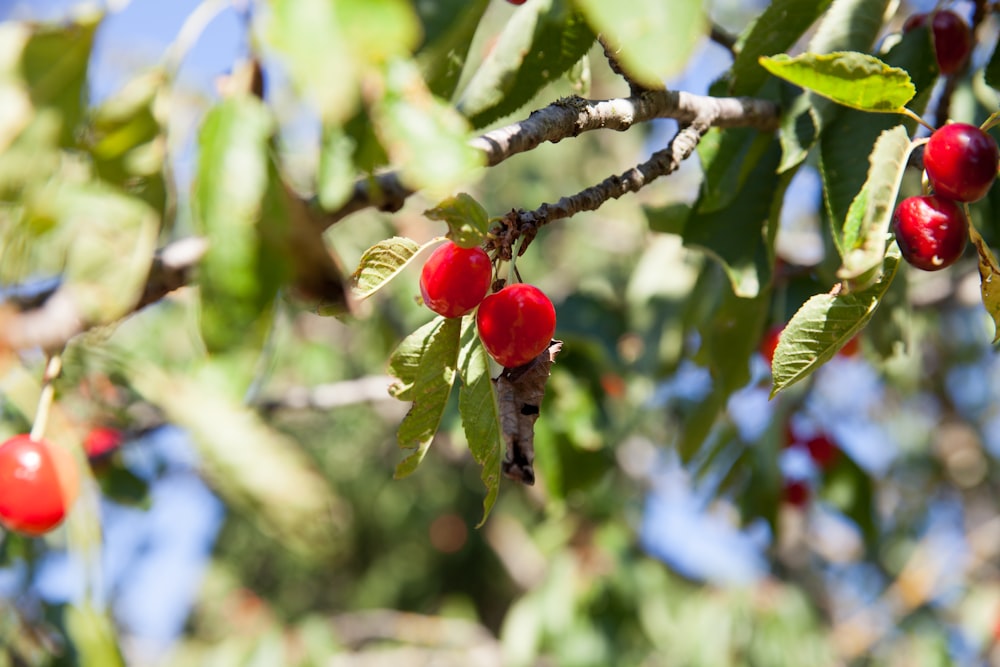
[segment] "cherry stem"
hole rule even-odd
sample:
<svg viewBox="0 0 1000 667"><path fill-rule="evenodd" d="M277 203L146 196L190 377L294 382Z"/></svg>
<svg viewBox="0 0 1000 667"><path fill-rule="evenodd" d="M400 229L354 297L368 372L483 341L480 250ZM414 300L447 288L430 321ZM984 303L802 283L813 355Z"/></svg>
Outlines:
<svg viewBox="0 0 1000 667"><path fill-rule="evenodd" d="M30 438L36 441L42 439L46 430L52 405L54 400L54 381L61 375L62 365L61 355L55 353L48 360L43 377L41 392L34 420L30 434Z"/></svg>
<svg viewBox="0 0 1000 667"><path fill-rule="evenodd" d="M933 133L937 129L928 123L922 118L917 114L905 107L903 107L900 113L914 120L929 130Z"/></svg>
<svg viewBox="0 0 1000 667"><path fill-rule="evenodd" d="M993 112L979 128L984 132L986 132L992 128L1000 124L1000 112Z"/></svg>

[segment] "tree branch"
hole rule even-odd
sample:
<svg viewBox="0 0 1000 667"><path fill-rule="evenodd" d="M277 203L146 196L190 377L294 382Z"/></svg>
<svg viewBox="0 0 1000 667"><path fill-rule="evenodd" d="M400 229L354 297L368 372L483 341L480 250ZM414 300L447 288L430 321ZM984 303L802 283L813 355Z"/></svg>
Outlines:
<svg viewBox="0 0 1000 667"><path fill-rule="evenodd" d="M531 113L528 119L485 133L470 142L485 154L486 166L493 166L547 142L553 143L597 129L626 130L636 124L659 118L673 118L685 126L664 150L620 176L613 176L598 185L533 212L511 212L504 221L509 226L500 241L509 257L509 243L523 233L532 238L540 226L585 210L596 210L603 202L638 190L654 179L672 172L688 157L709 127L750 127L767 132L777 130L780 110L772 101L750 98L718 98L664 90L647 90L630 97L605 100L586 100L575 96L564 98ZM31 305L9 300L0 314L0 349L40 348L57 351L74 336L96 325L87 321L70 293L57 285L34 296ZM173 242L156 253L145 288L134 310L141 309L189 282L191 271L207 250L207 241L194 237ZM357 211L373 206L386 211L398 211L413 192L400 181L396 172L391 171L357 181L351 198L339 209L326 215L311 209L311 219L322 230Z"/></svg>
<svg viewBox="0 0 1000 667"><path fill-rule="evenodd" d="M470 144L485 153L487 166L494 166L517 154L533 150L543 143L553 143L597 129L624 131L636 124L660 118L672 118L689 125L699 118L710 119L710 125L718 127L751 127L766 132L778 129L780 110L774 102L753 98L717 98L676 91L654 90L629 97L606 100L588 100L575 96L560 99L546 107L532 112L527 119L486 133L472 140ZM398 211L413 192L400 181L396 172L391 171L357 181L350 199L341 208L321 217L323 226L331 226L354 212L370 207L389 212Z"/></svg>
<svg viewBox="0 0 1000 667"><path fill-rule="evenodd" d="M496 253L501 259L511 260L513 246L519 237L525 236L519 254L524 252L542 226L556 220L567 218L580 212L596 210L610 199L616 199L630 192L636 192L654 180L677 170L682 162L693 153L701 139L712 125L703 119L681 128L665 148L653 154L649 160L632 168L623 174L611 176L599 183L571 196L564 196L554 204L546 203L534 211L513 210L500 221L501 231L487 242L487 249Z"/></svg>

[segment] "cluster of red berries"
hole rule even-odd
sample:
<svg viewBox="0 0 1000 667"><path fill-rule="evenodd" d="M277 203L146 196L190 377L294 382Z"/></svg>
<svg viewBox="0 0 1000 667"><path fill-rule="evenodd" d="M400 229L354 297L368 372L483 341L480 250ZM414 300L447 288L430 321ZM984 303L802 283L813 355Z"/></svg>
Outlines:
<svg viewBox="0 0 1000 667"><path fill-rule="evenodd" d="M555 330L555 310L551 301L536 287L524 283L511 284L492 294L488 294L492 281L492 262L482 247L462 248L449 240L434 251L423 266L420 279L420 287L424 303L437 314L450 318L463 316L478 306L476 317L477 331L486 350L500 365L511 368L523 365L533 360L548 347Z"/></svg>
<svg viewBox="0 0 1000 667"><path fill-rule="evenodd" d="M996 141L980 128L965 123L953 123L936 130L927 142L924 153L924 169L935 194L907 197L897 207L891 223L903 258L912 265L925 271L935 271L951 265L960 257L968 242L968 223L960 203L974 202L984 197L996 179L1000 152Z"/></svg>
<svg viewBox="0 0 1000 667"><path fill-rule="evenodd" d="M924 168L935 194L910 197L900 202L893 216L893 230L903 258L912 265L922 270L935 271L951 265L961 256L968 242L968 224L960 203L974 202L985 196L996 179L999 155L996 141L980 128L962 122L941 127L931 135L924 152ZM973 39L970 28L961 17L949 10L939 10L929 14L921 13L909 17L902 28L904 32L929 24L939 71L946 76L960 72L971 52Z"/></svg>
<svg viewBox="0 0 1000 667"><path fill-rule="evenodd" d="M80 484L76 461L66 449L43 438L34 439L28 434L18 434L0 444L0 524L3 528L33 537L42 535L54 529L62 522L78 495ZM91 429L84 440L82 448L92 463L104 460L124 442L123 432L113 428L99 426Z"/></svg>

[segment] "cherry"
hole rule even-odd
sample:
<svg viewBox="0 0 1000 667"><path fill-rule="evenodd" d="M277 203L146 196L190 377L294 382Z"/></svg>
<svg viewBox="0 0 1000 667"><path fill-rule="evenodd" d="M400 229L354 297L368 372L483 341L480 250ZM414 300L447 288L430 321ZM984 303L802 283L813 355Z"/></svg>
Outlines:
<svg viewBox="0 0 1000 667"><path fill-rule="evenodd" d="M432 253L423 267L420 279L420 287L424 303L435 313L449 318L462 316L477 306L486 295L491 284L492 264L486 252L481 247L463 248L448 240Z"/></svg>
<svg viewBox="0 0 1000 667"><path fill-rule="evenodd" d="M524 4L527 0L506 0L511 4L516 5L520 5Z"/></svg>
<svg viewBox="0 0 1000 667"><path fill-rule="evenodd" d="M532 361L548 347L555 329L556 319L554 306L547 296L534 286L522 283L507 286L497 292L486 297L479 306L476 317L478 333L488 353L500 364L508 368L520 366Z"/></svg>
<svg viewBox="0 0 1000 667"><path fill-rule="evenodd" d="M772 364L775 351L780 339L780 335L784 328L784 323L770 327L765 334L758 348L760 353L770 366Z"/></svg>
<svg viewBox="0 0 1000 667"><path fill-rule="evenodd" d="M906 197L897 207L892 222L897 243L904 259L917 268L928 271L940 270L954 263L961 255L968 240L968 231L965 217L958 205L953 201L936 195Z"/></svg>
<svg viewBox="0 0 1000 667"><path fill-rule="evenodd" d="M83 446L85 452L89 458L97 458L109 453L116 449L122 444L124 437L120 430L109 427L93 427L84 440Z"/></svg>
<svg viewBox="0 0 1000 667"><path fill-rule="evenodd" d="M931 30L937 64L940 72L945 75L952 75L961 69L972 50L972 36L970 28L961 17L949 10L942 10L933 13L931 21ZM927 23L927 14L919 13L910 16L903 25L903 32L908 32Z"/></svg>
<svg viewBox="0 0 1000 667"><path fill-rule="evenodd" d="M1000 151L994 138L976 126L962 123L951 123L933 132L927 143L924 154L924 168L936 194L962 202L974 202L985 196L996 178Z"/></svg>
<svg viewBox="0 0 1000 667"><path fill-rule="evenodd" d="M808 484L803 480L786 480L783 486L782 495L785 502L797 508L803 508L808 503L810 496L810 490Z"/></svg>
<svg viewBox="0 0 1000 667"><path fill-rule="evenodd" d="M76 497L80 485L75 462L66 450L45 440L34 440L26 433L7 439L0 447L0 522L5 528L32 536L38 536L51 530L63 520Z"/></svg>

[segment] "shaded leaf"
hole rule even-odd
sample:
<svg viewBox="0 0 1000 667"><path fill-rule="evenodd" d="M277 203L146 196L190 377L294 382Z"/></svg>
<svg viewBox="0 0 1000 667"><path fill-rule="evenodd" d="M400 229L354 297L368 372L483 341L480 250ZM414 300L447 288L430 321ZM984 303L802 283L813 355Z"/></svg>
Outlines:
<svg viewBox="0 0 1000 667"><path fill-rule="evenodd" d="M750 95L756 93L766 80L767 72L758 62L758 57L787 51L801 36L829 7L831 0L776 0L771 2L738 41L736 50L737 54L731 70L730 95Z"/></svg>
<svg viewBox="0 0 1000 667"><path fill-rule="evenodd" d="M692 205L684 203L675 203L659 207L644 206L643 211L646 216L650 230L656 232L681 235L684 231L688 219L692 213Z"/></svg>
<svg viewBox="0 0 1000 667"><path fill-rule="evenodd" d="M437 317L419 328L404 339L396 348L390 356L388 364L388 372L397 379L389 388L389 394L396 399L407 401L413 400L412 388L417 379L421 360L426 351L433 334L441 325L443 318Z"/></svg>
<svg viewBox="0 0 1000 667"><path fill-rule="evenodd" d="M759 161L771 146L772 135L749 128L713 128L704 136L697 149L704 174L696 209L700 214L719 210L727 206L739 192Z"/></svg>
<svg viewBox="0 0 1000 667"><path fill-rule="evenodd" d="M353 158L357 144L339 125L327 124L323 129L317 178L317 196L320 206L327 211L336 210L350 198L354 187L355 175Z"/></svg>
<svg viewBox="0 0 1000 667"><path fill-rule="evenodd" d="M573 10L568 0L533 0L516 10L488 55L467 84L458 101L458 107L470 120L474 127L479 128L516 111L526 104L547 84L556 80L571 68L589 50L596 37L582 16Z"/></svg>
<svg viewBox="0 0 1000 667"><path fill-rule="evenodd" d="M461 383L459 391L459 411L465 435L474 458L482 467L481 478L487 490L483 503L483 515L479 525L484 523L496 501L499 490L501 465L500 461L502 442L500 430L497 398L490 374L489 358L475 329L474 317L467 315L464 320L458 367Z"/></svg>
<svg viewBox="0 0 1000 667"><path fill-rule="evenodd" d="M402 237L392 237L376 244L364 252L352 277L354 295L358 298L367 298L383 287L403 270L424 247L409 239Z"/></svg>
<svg viewBox="0 0 1000 667"><path fill-rule="evenodd" d="M969 229L971 239L977 249L979 273L981 278L981 293L984 306L994 323L995 327L995 334L992 343L1000 342L1000 269L995 256L975 227L970 224Z"/></svg>
<svg viewBox="0 0 1000 667"><path fill-rule="evenodd" d="M449 99L454 93L466 61L469 49L484 12L489 5L489 0L441 0L434 2L416 3L416 10L423 24L424 42L417 53L417 60L429 90L438 97Z"/></svg>
<svg viewBox="0 0 1000 667"><path fill-rule="evenodd" d="M899 125L881 134L869 158L870 165L866 182L850 207L843 229L843 237L838 246L844 250L842 267L837 276L846 280L856 279L870 272L880 264L884 256L892 213L912 145L905 127Z"/></svg>
<svg viewBox="0 0 1000 667"><path fill-rule="evenodd" d="M864 111L899 113L917 92L906 71L889 66L874 56L856 52L836 52L827 54L806 53L793 57L783 54L760 58L761 65L774 75L846 106Z"/></svg>
<svg viewBox="0 0 1000 667"><path fill-rule="evenodd" d="M771 393L772 397L785 388L805 378L836 354L870 320L896 273L900 261L898 252L890 252L886 256L882 274L878 281L862 291L844 294L831 293L815 295L806 302L785 326L776 349L772 365L773 385Z"/></svg>
<svg viewBox="0 0 1000 667"><path fill-rule="evenodd" d="M1000 89L1000 41L998 41L994 48L992 55L984 70L985 83L995 89Z"/></svg>
<svg viewBox="0 0 1000 667"><path fill-rule="evenodd" d="M742 297L754 297L770 279L770 265L765 244L764 230L771 214L772 202L779 191L779 179L776 168L781 155L777 141L772 138L768 151L758 162L737 195L724 208L704 213L696 209L687 221L683 233L685 245L703 248L722 264L736 294Z"/></svg>
<svg viewBox="0 0 1000 667"><path fill-rule="evenodd" d="M424 212L425 216L433 220L445 221L449 227L448 237L459 246L465 248L473 248L481 245L489 229L489 219L486 210L471 196L465 193L460 193L455 196L444 200L435 207Z"/></svg>
<svg viewBox="0 0 1000 667"><path fill-rule="evenodd" d="M615 51L616 56L623 68L633 79L650 88L661 88L665 81L683 71L701 38L708 33L708 25L701 0L673 0L667 3L656 0L635 0L625 6L600 0L576 0L594 32L604 36Z"/></svg>
<svg viewBox="0 0 1000 667"><path fill-rule="evenodd" d="M414 402L400 425L397 435L398 444L403 449L415 450L397 465L394 477L401 478L409 475L419 466L431 443L441 421L456 373L462 319L458 318L436 318L437 325L430 332L423 347L412 388L408 393Z"/></svg>
<svg viewBox="0 0 1000 667"><path fill-rule="evenodd" d="M469 126L465 119L449 105L434 97L426 87L416 66L407 61L393 61L386 71L386 90L384 96L372 109L375 130L392 163L398 166L401 180L410 188L449 191L470 180L470 173L483 164L485 155L469 145Z"/></svg>
<svg viewBox="0 0 1000 667"><path fill-rule="evenodd" d="M23 46L20 60L21 74L29 89L32 103L36 110L48 107L57 111L60 122L60 145L73 148L76 144L76 132L83 119L85 106L88 65L100 14L92 12L64 26L34 27L28 40Z"/></svg>
<svg viewBox="0 0 1000 667"><path fill-rule="evenodd" d="M532 361L515 369L505 369L496 380L496 392L502 437L505 445L505 455L502 464L503 475L526 485L533 485L535 480L533 465L534 457L534 424L538 418L547 380L556 356L562 348L562 341L552 341L547 349Z"/></svg>

